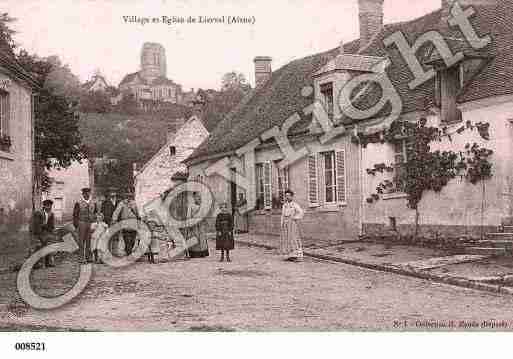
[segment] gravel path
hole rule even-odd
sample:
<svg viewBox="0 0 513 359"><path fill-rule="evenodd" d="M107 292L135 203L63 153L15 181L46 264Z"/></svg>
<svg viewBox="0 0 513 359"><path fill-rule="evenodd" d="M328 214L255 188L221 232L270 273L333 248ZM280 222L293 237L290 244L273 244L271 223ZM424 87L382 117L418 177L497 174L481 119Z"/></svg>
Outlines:
<svg viewBox="0 0 513 359"><path fill-rule="evenodd" d="M152 265L143 262L124 269L116 269L98 265L90 285L79 298L57 310L41 311L20 308L16 303L15 274L0 275L0 328L60 328L74 330L173 330L221 331L244 330L257 331L284 330L423 330L448 325L460 330L462 325L474 329L481 329L482 321L513 327L513 296L493 294L330 262L307 259L302 263L284 262L271 251L258 248L239 247L233 253L233 263L219 263L214 252L207 258ZM35 273L33 280L39 290L47 296L69 287L78 273L78 267L67 262L51 270L40 270Z"/></svg>

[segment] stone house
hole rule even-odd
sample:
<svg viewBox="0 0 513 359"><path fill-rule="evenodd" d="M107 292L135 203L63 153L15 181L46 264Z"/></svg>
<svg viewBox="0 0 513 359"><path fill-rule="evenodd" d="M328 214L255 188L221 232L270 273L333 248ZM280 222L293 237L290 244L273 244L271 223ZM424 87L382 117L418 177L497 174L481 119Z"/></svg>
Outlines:
<svg viewBox="0 0 513 359"><path fill-rule="evenodd" d="M92 168L90 168L88 159L81 162L73 162L68 168L62 169L51 169L48 174L52 181L52 183L48 193L43 193L43 199L50 199L54 202L53 209L56 220L60 225L72 220L74 204L81 199L81 189L85 187L95 188L92 185Z"/></svg>
<svg viewBox="0 0 513 359"><path fill-rule="evenodd" d="M296 194L295 199L306 211L302 224L303 237L333 240L355 239L359 235L372 232L393 224L408 232L414 222L414 211L407 209L405 195L398 190L385 194L379 203L367 203L366 198L374 192L378 183L392 174L372 177L365 171L381 161L396 166L396 172L407 155L407 144L374 143L364 146L353 138L360 134L372 135L390 127L393 121L416 121L425 117L431 125L445 127L450 132L458 130L464 123L490 122L490 140L484 140L475 132L465 132L451 140L445 139L435 146L461 152L468 141L480 143L493 150L494 176L487 181L484 196L481 186L472 185L463 179L454 179L439 193L429 193L422 199L420 225L424 231L439 231L445 233L466 232L474 235L480 226L497 226L503 217L512 215L511 182L513 168L511 159L513 94L510 47L512 39L508 20L513 14L513 7L507 0L460 0L461 7L473 6L475 14L468 18L475 32L474 42L465 40L462 28L447 25L455 1L443 0L441 9L407 22L383 24L383 0L359 0L360 38L328 51L292 61L273 73L269 57L255 57L255 75L257 86L212 132L209 137L187 160L190 177L201 176L212 188L217 200L233 204L238 192L245 192L248 199L255 198L256 209L250 213L250 231L271 234L279 234L280 203L284 189L291 188ZM438 50L446 50L436 41L425 41L412 51L424 72L433 69L432 76L415 87L409 85L416 79L413 57L406 58L391 39L405 37L410 47L418 40L422 42L430 31L436 32L453 54L461 52L461 58L447 65ZM379 84L386 80L396 97L381 99L380 94L391 95L378 86L357 86L351 94L351 103L339 100L344 88L360 75ZM291 146L303 155L282 169L279 163L287 158L272 133L273 128L286 130ZM232 173L231 179L212 171L212 166L225 158ZM250 182L248 193L236 179L237 172ZM320 104L329 123L323 123L314 104ZM485 39L488 34L493 41L480 48L476 39ZM347 116L348 105L353 105L358 116ZM391 101L399 98L400 109L396 112Z"/></svg>
<svg viewBox="0 0 513 359"><path fill-rule="evenodd" d="M95 73L90 80L83 84L82 87L84 91L89 92L97 91L104 92L108 90L109 86L104 76L99 73Z"/></svg>
<svg viewBox="0 0 513 359"><path fill-rule="evenodd" d="M36 81L5 51L0 51L0 239L0 253L0 268L4 265L7 260L14 260L19 256L25 256L29 238L28 234L30 221L33 207L37 205L34 195L34 172L33 168L34 150L34 115L33 111L35 93L39 87Z"/></svg>
<svg viewBox="0 0 513 359"><path fill-rule="evenodd" d="M187 121L182 121L174 129L170 129L166 144L145 164L134 174L135 197L138 208L142 209L145 204L158 197L174 186L187 178L187 168L183 161L208 137L208 132L205 128L201 120L201 115L197 110Z"/></svg>

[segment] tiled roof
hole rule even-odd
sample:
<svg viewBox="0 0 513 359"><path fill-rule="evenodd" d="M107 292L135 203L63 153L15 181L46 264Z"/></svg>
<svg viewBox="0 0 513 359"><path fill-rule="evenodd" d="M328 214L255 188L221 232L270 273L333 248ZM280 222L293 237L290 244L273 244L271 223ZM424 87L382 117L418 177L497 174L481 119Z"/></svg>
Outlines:
<svg viewBox="0 0 513 359"><path fill-rule="evenodd" d="M374 66L383 62L386 58L374 56L365 56L354 54L347 54L340 54L333 60L327 63L321 70L317 71L315 75L319 75L330 71L339 70L345 70L360 71L369 72L373 71Z"/></svg>
<svg viewBox="0 0 513 359"><path fill-rule="evenodd" d="M152 81L151 85L175 85L175 84L172 80L168 79L165 77L158 77Z"/></svg>
<svg viewBox="0 0 513 359"><path fill-rule="evenodd" d="M384 29L362 53L367 55L388 56L392 61L386 71L392 83L402 99L403 113L426 110L434 105L434 79L429 80L414 90L409 90L409 83L415 78L395 45L385 48L382 40L396 31L401 31L411 44L423 34L431 30L436 30L444 36L453 54L462 51L467 58L478 57L491 59L482 70L468 83L458 99L460 103L496 96L508 94L513 94L513 73L512 68L513 58L510 49L513 45L513 40L510 20L513 16L513 6L509 0L499 0L482 5L478 2L473 6L476 14L469 19L479 36L490 35L493 40L483 49L474 49L465 41L460 41L464 37L458 28L449 28L441 20L441 9L411 22L388 25ZM376 102L380 90L373 86L374 90L362 101L356 107L367 108ZM419 57L432 49L433 45L426 45L416 53ZM437 52L433 51L430 55L432 60L437 58ZM384 115L391 109L386 109L377 115Z"/></svg>
<svg viewBox="0 0 513 359"><path fill-rule="evenodd" d="M126 83L130 83L134 81L137 76L141 82L148 85L152 86L161 85L172 85L177 86L177 84L171 80L167 78L162 76L155 79L150 83L147 83L144 78L140 77L140 72L134 72L136 73L131 73L126 75L122 80L119 85L120 86Z"/></svg>
<svg viewBox="0 0 513 359"><path fill-rule="evenodd" d="M189 157L189 161L207 156L234 151L275 125L280 126L292 114L299 111L312 102L312 98L306 98L301 95L302 88L313 83L312 76L332 59L339 55L339 48L293 61L274 72L269 80L264 86L253 91L250 96L217 126L208 139ZM460 96L459 101L464 102L494 96L513 94L513 30L513 2L509 0L498 0L492 5L473 5L476 12L470 19L480 37L489 34L493 37L493 43L473 54L492 56L492 60L466 86L465 90ZM360 53L358 40L344 45L344 54L357 54L375 57L389 57L390 63L386 70L402 100L404 113L428 109L433 106L434 90L434 79L429 80L414 90L409 90L409 83L414 79L413 75L396 46L385 47L382 40L397 31L402 32L410 44L426 32L433 30L440 31L445 38L463 38L458 29L450 28L441 21L442 10L437 10L414 20L386 25ZM374 83L356 106L364 108L373 105L379 100L381 89ZM460 41L449 41L449 46L458 51L462 45ZM386 106L377 116L386 115L390 110L390 106ZM309 120L304 118L298 126L305 129ZM424 45L417 53L420 57L429 47Z"/></svg>
<svg viewBox="0 0 513 359"><path fill-rule="evenodd" d="M27 71L19 64L17 60L13 58L12 54L2 50L0 53L0 66L2 66L12 73L16 77L24 82L33 89L37 89L41 87L41 85L35 77Z"/></svg>
<svg viewBox="0 0 513 359"><path fill-rule="evenodd" d="M139 75L139 72L135 72L133 73L127 74L122 80L119 85L120 86L126 83L128 83L133 82L135 78Z"/></svg>
<svg viewBox="0 0 513 359"><path fill-rule="evenodd" d="M302 109L312 102L312 97L303 98L301 91L304 87L313 85L312 77L317 70L338 54L340 49L336 48L328 51L293 61L273 72L272 76L263 86L251 91L241 102L224 120L220 122L204 143L190 156L189 160L201 156L235 150L252 140L270 128L276 125L280 126L288 117L297 112L301 113ZM344 46L346 52L355 52L358 48L358 41L354 41ZM306 118L297 125L305 127Z"/></svg>
<svg viewBox="0 0 513 359"><path fill-rule="evenodd" d="M88 81L85 82L82 86L83 89L88 90L97 80L101 80L107 85L108 85L106 80L103 76L99 75L94 75L92 79Z"/></svg>

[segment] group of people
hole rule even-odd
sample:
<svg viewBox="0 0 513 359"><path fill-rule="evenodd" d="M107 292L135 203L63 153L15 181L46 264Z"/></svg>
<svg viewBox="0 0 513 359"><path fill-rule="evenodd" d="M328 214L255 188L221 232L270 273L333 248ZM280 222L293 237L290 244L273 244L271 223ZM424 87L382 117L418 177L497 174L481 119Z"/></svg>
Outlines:
<svg viewBox="0 0 513 359"><path fill-rule="evenodd" d="M92 201L89 188L83 188L80 200L75 204L73 214L73 223L78 235L81 262L102 262L102 254L99 248L98 241L105 232L117 222L129 219L141 219L134 201L128 198L119 201L116 191L111 191L108 196L102 203L100 208ZM215 223L216 237L216 249L221 252L220 261L231 262L230 251L234 250L234 234L248 232L248 221L244 210L247 202L241 194L231 215L227 203L221 203ZM288 261L301 261L303 257L302 242L298 222L304 215L302 208L293 200L294 194L291 190L286 190L281 218L280 246L279 251ZM197 258L209 256L208 243L203 221L197 220L201 207L201 196L195 192L192 203L187 207L187 218L193 220L192 225L185 229L185 237L187 241L194 240L195 244L188 248L185 252L187 258ZM55 217L52 211L53 201L45 200L41 211L35 211L33 225L33 233L39 240L42 248L54 240ZM124 244L124 251L127 256L132 255L137 237L137 231L133 229L122 229L121 234ZM155 263L155 256L158 251L157 246L152 243L147 254L151 263ZM47 267L54 266L53 256L49 255L42 260ZM109 251L114 254L118 236L114 236L117 238L109 241Z"/></svg>
<svg viewBox="0 0 513 359"><path fill-rule="evenodd" d="M82 188L82 198L75 204L73 212L73 224L78 233L80 251L80 255L82 262L91 262L102 263L102 254L99 247L98 241L105 232L117 222L132 219L139 220L140 218L135 201L131 198L119 199L116 191L111 191L108 196L102 203L99 209L91 199L89 188ZM127 256L132 254L136 242L137 230L132 229L122 229L121 234L124 244L124 251ZM114 236L109 242L109 252L114 253L114 246L117 244L118 236Z"/></svg>
<svg viewBox="0 0 513 359"><path fill-rule="evenodd" d="M303 257L303 250L300 230L298 222L304 217L304 211L294 199L294 191L288 190L284 192L285 198L282 209L280 233L280 243L279 252L287 261L302 261ZM247 217L244 215L243 210L247 203L241 194L234 210L234 217L229 213L227 203L220 203L220 211L216 218L216 222L215 226L216 232L216 249L221 251L220 261L224 262L226 252L226 261L230 262L230 250L234 250L234 229L239 233L247 232Z"/></svg>

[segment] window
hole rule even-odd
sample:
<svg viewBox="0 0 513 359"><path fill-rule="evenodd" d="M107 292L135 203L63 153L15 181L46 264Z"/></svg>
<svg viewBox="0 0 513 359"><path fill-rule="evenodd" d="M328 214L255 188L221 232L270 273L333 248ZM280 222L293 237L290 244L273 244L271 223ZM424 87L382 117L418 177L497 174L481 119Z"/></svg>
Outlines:
<svg viewBox="0 0 513 359"><path fill-rule="evenodd" d="M255 173L256 177L256 209L263 209L264 207L264 184L263 169L263 165L262 163L258 163L257 165L256 163L256 169Z"/></svg>
<svg viewBox="0 0 513 359"><path fill-rule="evenodd" d="M324 169L324 181L325 203L335 203L337 190L336 189L336 181L335 158L335 152L333 151L321 153L322 162Z"/></svg>
<svg viewBox="0 0 513 359"><path fill-rule="evenodd" d="M345 162L345 150L333 150L309 155L307 162L308 188L308 197L309 205L313 207L324 204L345 204L346 200Z"/></svg>
<svg viewBox="0 0 513 359"><path fill-rule="evenodd" d="M458 65L439 71L435 80L435 104L441 108L441 119L443 122L452 123L461 121L461 112L458 108L457 102L457 98L460 91L462 89L463 79L462 67Z"/></svg>
<svg viewBox="0 0 513 359"><path fill-rule="evenodd" d="M414 144L412 140L401 140L393 144L394 150L394 180L395 186L390 191L390 193L403 192L404 190L404 184L399 180L402 176L404 172L404 165L408 160L411 156L413 149Z"/></svg>
<svg viewBox="0 0 513 359"><path fill-rule="evenodd" d="M333 119L334 102L333 89L333 84L331 83L327 83L325 84L321 84L320 89L322 100L326 109L327 114L330 119Z"/></svg>
<svg viewBox="0 0 513 359"><path fill-rule="evenodd" d="M271 162L264 162L256 164L255 172L256 176L256 209L272 209L272 191Z"/></svg>
<svg viewBox="0 0 513 359"><path fill-rule="evenodd" d="M176 153L176 147L174 146L170 146L169 148L170 156L174 156Z"/></svg>

